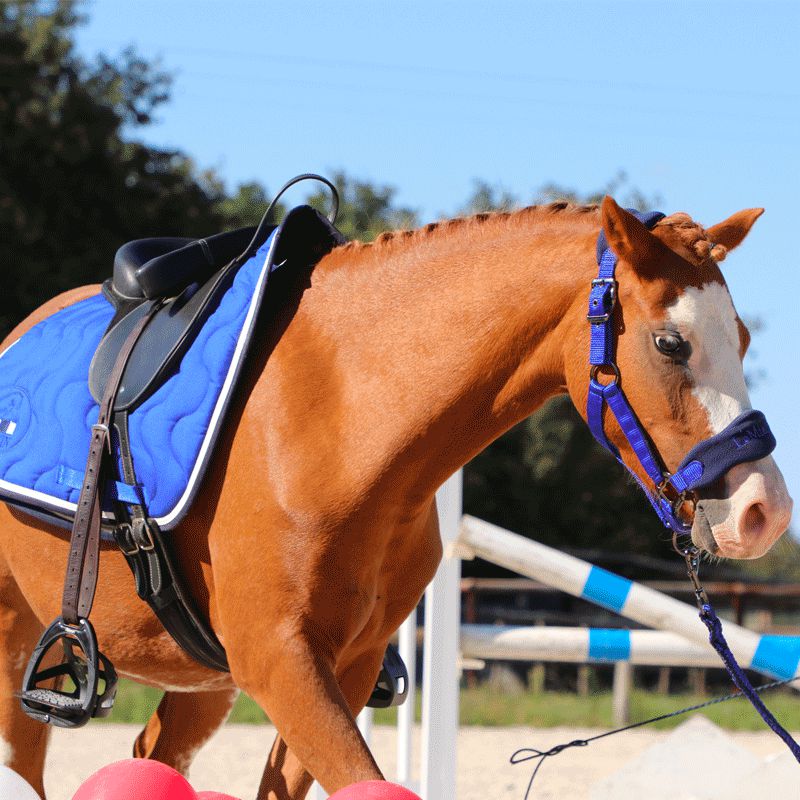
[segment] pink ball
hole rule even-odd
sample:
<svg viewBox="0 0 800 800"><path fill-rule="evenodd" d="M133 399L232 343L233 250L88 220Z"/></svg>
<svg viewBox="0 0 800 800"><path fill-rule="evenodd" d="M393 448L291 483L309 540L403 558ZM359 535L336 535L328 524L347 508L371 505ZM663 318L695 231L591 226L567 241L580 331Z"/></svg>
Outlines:
<svg viewBox="0 0 800 800"><path fill-rule="evenodd" d="M226 794L213 791L205 791L197 793L197 800L240 800L227 794Z"/></svg>
<svg viewBox="0 0 800 800"><path fill-rule="evenodd" d="M145 759L128 759L108 765L95 773L82 784L71 800L197 800L196 794L186 779L171 767L156 761Z"/></svg>
<svg viewBox="0 0 800 800"><path fill-rule="evenodd" d="M399 785L384 781L367 781L349 785L330 796L329 800L421 800L417 794Z"/></svg>

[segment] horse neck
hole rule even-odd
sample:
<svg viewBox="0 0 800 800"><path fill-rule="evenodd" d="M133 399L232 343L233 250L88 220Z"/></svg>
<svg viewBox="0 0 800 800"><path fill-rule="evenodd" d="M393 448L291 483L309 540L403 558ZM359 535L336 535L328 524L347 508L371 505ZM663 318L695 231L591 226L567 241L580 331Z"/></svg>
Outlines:
<svg viewBox="0 0 800 800"><path fill-rule="evenodd" d="M343 247L320 264L314 278L322 287L314 305L321 312L313 324L318 336L322 319L328 319L341 381L346 382L352 407L348 417L381 461L380 473L422 498L498 436L531 413L550 396L566 391L565 351L589 339L585 331L586 296L596 267L592 248L600 224L595 214L531 209L516 214L460 221L437 230L395 235L373 245Z"/></svg>

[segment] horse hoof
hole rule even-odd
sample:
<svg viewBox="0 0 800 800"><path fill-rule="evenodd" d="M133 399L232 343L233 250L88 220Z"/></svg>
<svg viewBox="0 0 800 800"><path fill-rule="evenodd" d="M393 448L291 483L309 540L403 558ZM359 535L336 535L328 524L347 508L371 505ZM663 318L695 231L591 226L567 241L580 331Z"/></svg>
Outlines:
<svg viewBox="0 0 800 800"><path fill-rule="evenodd" d="M156 761L145 759L127 759L106 766L95 773L81 785L71 800L197 800L197 795L184 777L171 767Z"/></svg>
<svg viewBox="0 0 800 800"><path fill-rule="evenodd" d="M37 792L17 773L6 766L0 765L0 798L14 798L14 800L41 800Z"/></svg>
<svg viewBox="0 0 800 800"><path fill-rule="evenodd" d="M417 794L402 786L384 781L366 781L350 785L330 796L329 800L421 800Z"/></svg>

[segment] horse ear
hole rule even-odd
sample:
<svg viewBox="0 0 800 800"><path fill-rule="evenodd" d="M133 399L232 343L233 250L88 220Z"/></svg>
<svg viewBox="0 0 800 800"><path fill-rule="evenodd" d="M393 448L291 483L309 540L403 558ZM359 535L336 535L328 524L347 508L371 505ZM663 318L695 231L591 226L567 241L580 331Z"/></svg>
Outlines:
<svg viewBox="0 0 800 800"><path fill-rule="evenodd" d="M622 208L609 196L605 196L601 205L602 225L608 244L618 257L624 259L633 265L643 265L663 254L663 246L657 237L652 234L645 225L629 212Z"/></svg>
<svg viewBox="0 0 800 800"><path fill-rule="evenodd" d="M755 222L764 212L764 208L755 208L751 209L745 209L734 214L727 219L707 229L706 233L710 241L722 245L729 250L738 246L747 235Z"/></svg>

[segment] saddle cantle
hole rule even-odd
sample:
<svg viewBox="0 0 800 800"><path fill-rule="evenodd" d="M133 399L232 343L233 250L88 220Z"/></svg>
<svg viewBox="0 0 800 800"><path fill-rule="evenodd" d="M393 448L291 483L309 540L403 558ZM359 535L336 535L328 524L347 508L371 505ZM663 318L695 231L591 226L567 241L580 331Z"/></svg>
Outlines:
<svg viewBox="0 0 800 800"><path fill-rule="evenodd" d="M171 636L195 659L213 670L228 671L224 649L186 591L165 531L175 527L188 511L207 466L233 394L273 269L308 269L345 239L329 220L307 205L294 208L278 226L267 223L274 201L259 225L198 240L175 237L137 240L124 245L116 255L112 277L104 283L101 294L77 303L42 321L0 356L0 499L48 521L72 526L70 556L61 615L46 631L27 670L20 698L25 712L37 720L74 728L111 711L116 681L113 665L99 650L88 618L96 586L100 536L116 541L134 574L137 593L149 604ZM407 673L400 657L389 648L370 705L383 706L402 703L407 690ZM59 676L69 676L75 686L67 692L47 684ZM62 661L54 667L41 667L56 647L63 646ZM191 437L174 433L182 422L190 419ZM52 360L52 352L71 353L71 358ZM89 442L90 458L82 468Z"/></svg>
<svg viewBox="0 0 800 800"><path fill-rule="evenodd" d="M255 228L246 228L187 244L181 239L146 239L128 243L117 253L113 282L104 284L104 293L117 301L115 306L128 312L114 321L100 343L90 366L89 385L93 397L99 402L109 375L124 342L138 321L165 292L173 292L155 314L137 342L126 367L115 402L115 411L129 411L135 408L155 390L185 352L223 295L230 289L237 270L225 268L254 235ZM327 219L309 206L300 206L289 212L280 226L267 229L268 236L274 233L268 268L288 262L295 268L311 266L334 247L345 242L344 238ZM165 253L160 251L177 241L178 248ZM139 260L154 252L160 254L140 264Z"/></svg>

